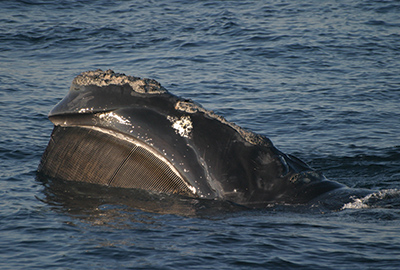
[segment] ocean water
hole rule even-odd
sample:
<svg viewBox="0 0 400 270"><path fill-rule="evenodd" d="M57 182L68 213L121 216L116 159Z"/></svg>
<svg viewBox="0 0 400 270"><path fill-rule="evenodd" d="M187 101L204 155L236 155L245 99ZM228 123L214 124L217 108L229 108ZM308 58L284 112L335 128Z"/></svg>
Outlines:
<svg viewBox="0 0 400 270"><path fill-rule="evenodd" d="M259 1L88 1L2 0L0 8L0 269L400 269L400 3L394 0L378 1L289 1L281 0ZM135 191L117 190L54 181L38 177L36 171L52 130L52 123L46 118L50 109L65 96L73 78L81 72L99 68L110 69L130 75L155 79L174 94L190 98L241 126L265 135L283 152L296 155L331 179L355 188L374 190L371 195L353 200L334 212L319 207L275 205L265 209L244 210L222 202L205 202Z"/></svg>

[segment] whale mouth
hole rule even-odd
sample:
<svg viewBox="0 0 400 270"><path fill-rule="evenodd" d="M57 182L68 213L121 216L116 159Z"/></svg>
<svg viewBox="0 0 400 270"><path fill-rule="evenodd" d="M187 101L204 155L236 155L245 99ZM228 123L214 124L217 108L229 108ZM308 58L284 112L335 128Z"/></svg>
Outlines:
<svg viewBox="0 0 400 270"><path fill-rule="evenodd" d="M196 196L196 189L188 183L169 161L146 144L120 133L96 127L69 127L55 126L48 146L42 158L39 168L44 174L52 178L65 180L86 182L114 187L145 189L159 192L181 194L188 196Z"/></svg>

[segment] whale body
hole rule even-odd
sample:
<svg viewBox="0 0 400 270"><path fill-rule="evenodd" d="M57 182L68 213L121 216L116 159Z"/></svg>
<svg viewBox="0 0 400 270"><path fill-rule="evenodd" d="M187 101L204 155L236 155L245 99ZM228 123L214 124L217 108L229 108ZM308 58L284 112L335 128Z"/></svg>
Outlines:
<svg viewBox="0 0 400 270"><path fill-rule="evenodd" d="M200 105L190 100L173 95L153 79L142 79L109 71L96 70L82 73L74 79L67 96L54 107L49 114L49 118L55 125L48 145L42 157L38 170L50 178L91 183L113 187L141 189L157 192L179 194L190 197L223 200L246 206L261 206L273 203L299 204L306 203L324 194L345 187L341 184L329 180L321 173L314 170L301 160L278 150L267 137L246 130L205 109Z"/></svg>

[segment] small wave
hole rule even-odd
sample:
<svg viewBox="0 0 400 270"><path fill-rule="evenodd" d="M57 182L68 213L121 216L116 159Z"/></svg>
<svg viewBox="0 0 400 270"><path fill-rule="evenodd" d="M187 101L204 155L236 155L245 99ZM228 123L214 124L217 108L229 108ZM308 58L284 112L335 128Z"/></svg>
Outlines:
<svg viewBox="0 0 400 270"><path fill-rule="evenodd" d="M387 189L376 192L372 193L362 198L357 198L353 197L353 202L346 203L340 210L350 209L354 209L377 208L375 207L391 208L400 205L400 190L396 189Z"/></svg>

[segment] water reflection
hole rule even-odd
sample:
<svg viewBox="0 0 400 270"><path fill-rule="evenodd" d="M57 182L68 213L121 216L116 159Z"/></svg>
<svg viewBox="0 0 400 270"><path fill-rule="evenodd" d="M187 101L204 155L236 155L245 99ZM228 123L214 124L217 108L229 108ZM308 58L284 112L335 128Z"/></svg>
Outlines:
<svg viewBox="0 0 400 270"><path fill-rule="evenodd" d="M145 226L158 227L158 214L205 219L223 219L238 214L262 215L280 212L286 212L310 214L323 214L368 209L370 213L386 209L400 209L400 190L394 189L376 191L361 189L339 189L321 196L307 204L297 205L269 205L265 207L252 210L242 206L223 201L211 200L204 200L168 194L152 193L140 190L108 187L80 182L74 182L49 179L39 174L36 179L44 185L43 197L39 199L49 205L55 212L61 212L90 225L122 229L137 229L137 226Z"/></svg>
<svg viewBox="0 0 400 270"><path fill-rule="evenodd" d="M152 223L154 214L175 215L187 217L192 217L217 219L227 215L249 209L244 207L227 202L210 200L204 200L168 194L152 193L141 190L118 188L113 188L80 182L74 182L49 179L42 175L38 175L37 180L44 184L44 196L41 200L52 207L56 211L60 211L95 225L109 226L114 227L120 227L133 222L146 223Z"/></svg>

